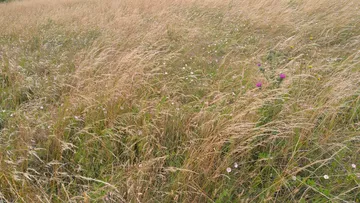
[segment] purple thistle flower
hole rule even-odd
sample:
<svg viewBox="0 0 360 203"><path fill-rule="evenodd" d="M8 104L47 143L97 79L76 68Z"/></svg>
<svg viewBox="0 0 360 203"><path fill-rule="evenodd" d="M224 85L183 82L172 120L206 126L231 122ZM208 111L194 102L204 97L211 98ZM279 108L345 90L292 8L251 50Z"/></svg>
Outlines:
<svg viewBox="0 0 360 203"><path fill-rule="evenodd" d="M282 73L279 75L281 80L285 79L286 77L287 76L283 73Z"/></svg>
<svg viewBox="0 0 360 203"><path fill-rule="evenodd" d="M259 68L261 65L261 63L260 63L257 64Z"/></svg>
<svg viewBox="0 0 360 203"><path fill-rule="evenodd" d="M260 82L259 82L255 85L260 88L262 87L262 83Z"/></svg>

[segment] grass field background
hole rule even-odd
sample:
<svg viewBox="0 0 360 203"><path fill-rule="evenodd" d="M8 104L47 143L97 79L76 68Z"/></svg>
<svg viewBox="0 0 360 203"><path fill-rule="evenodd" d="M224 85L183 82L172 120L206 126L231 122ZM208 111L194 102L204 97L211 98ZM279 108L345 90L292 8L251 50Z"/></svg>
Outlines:
<svg viewBox="0 0 360 203"><path fill-rule="evenodd" d="M237 202L360 202L360 1L355 0L144 0L26 0L0 3L0 201L13 202L210 202L216 203Z"/></svg>

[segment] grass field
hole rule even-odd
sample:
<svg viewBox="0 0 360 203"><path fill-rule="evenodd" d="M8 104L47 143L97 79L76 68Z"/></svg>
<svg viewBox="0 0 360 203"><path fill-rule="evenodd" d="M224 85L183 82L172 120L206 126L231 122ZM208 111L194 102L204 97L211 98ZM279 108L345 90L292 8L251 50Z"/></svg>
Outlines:
<svg viewBox="0 0 360 203"><path fill-rule="evenodd" d="M244 202L360 202L360 0L118 0L24 0L0 3L0 202L198 202L221 203Z"/></svg>

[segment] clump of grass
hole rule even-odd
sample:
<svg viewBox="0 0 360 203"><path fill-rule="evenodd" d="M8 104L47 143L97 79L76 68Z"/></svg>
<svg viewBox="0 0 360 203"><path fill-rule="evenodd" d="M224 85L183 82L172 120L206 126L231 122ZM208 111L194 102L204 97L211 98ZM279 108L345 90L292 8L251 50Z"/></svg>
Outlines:
<svg viewBox="0 0 360 203"><path fill-rule="evenodd" d="M0 202L260 202L356 202L360 201L359 178L359 147L360 113L359 90L359 14L360 2L353 0L342 2L322 0L315 3L309 0L279 1L151 1L145 0L129 1L87 1L77 0L49 2L42 0L8 2L0 5L0 170Z"/></svg>

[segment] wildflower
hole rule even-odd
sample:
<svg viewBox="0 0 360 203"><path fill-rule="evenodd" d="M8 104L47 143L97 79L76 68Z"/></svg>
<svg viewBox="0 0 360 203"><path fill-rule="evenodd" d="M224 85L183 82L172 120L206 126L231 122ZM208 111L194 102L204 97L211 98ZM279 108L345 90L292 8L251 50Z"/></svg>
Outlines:
<svg viewBox="0 0 360 203"><path fill-rule="evenodd" d="M296 181L297 178L295 177L297 176L293 176L291 177L293 181Z"/></svg>
<svg viewBox="0 0 360 203"><path fill-rule="evenodd" d="M189 74L193 75L195 73L192 72Z"/></svg>
<svg viewBox="0 0 360 203"><path fill-rule="evenodd" d="M229 166L226 170L229 174L232 170Z"/></svg>
<svg viewBox="0 0 360 203"><path fill-rule="evenodd" d="M169 72L165 72L165 75L169 74L167 73Z"/></svg>
<svg viewBox="0 0 360 203"><path fill-rule="evenodd" d="M42 106L39 108L42 110L45 108Z"/></svg>
<svg viewBox="0 0 360 203"><path fill-rule="evenodd" d="M329 176L327 175L322 176L325 178L323 179L327 179L325 180L329 179Z"/></svg>
<svg viewBox="0 0 360 203"><path fill-rule="evenodd" d="M313 40L313 36L309 36L311 37L308 39Z"/></svg>
<svg viewBox="0 0 360 203"><path fill-rule="evenodd" d="M356 169L356 164L351 164L351 167L354 169Z"/></svg>
<svg viewBox="0 0 360 203"><path fill-rule="evenodd" d="M309 70L310 69L314 67L311 65L308 66Z"/></svg>
<svg viewBox="0 0 360 203"><path fill-rule="evenodd" d="M238 165L235 161L234 166L236 168L238 168Z"/></svg>
<svg viewBox="0 0 360 203"><path fill-rule="evenodd" d="M258 63L257 66L260 67L261 65L261 63Z"/></svg>
<svg viewBox="0 0 360 203"><path fill-rule="evenodd" d="M282 73L279 75L281 80L285 79L286 77L287 76L283 73Z"/></svg>
<svg viewBox="0 0 360 203"><path fill-rule="evenodd" d="M262 87L262 83L260 82L259 82L255 85L260 88Z"/></svg>

